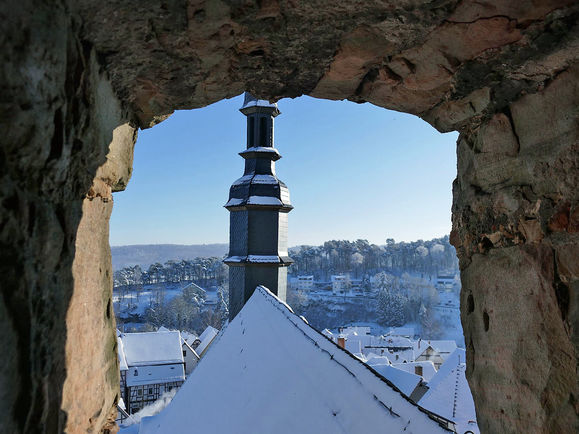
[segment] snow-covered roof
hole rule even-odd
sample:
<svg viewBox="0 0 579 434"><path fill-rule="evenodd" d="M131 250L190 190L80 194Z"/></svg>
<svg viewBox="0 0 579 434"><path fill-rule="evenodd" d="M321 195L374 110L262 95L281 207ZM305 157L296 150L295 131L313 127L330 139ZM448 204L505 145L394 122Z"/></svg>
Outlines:
<svg viewBox="0 0 579 434"><path fill-rule="evenodd" d="M262 100L258 99L252 95L248 92L244 92L244 101L243 106L239 109L242 110L251 107L262 107L273 108L277 109L277 103L271 103L266 100Z"/></svg>
<svg viewBox="0 0 579 434"><path fill-rule="evenodd" d="M199 337L199 339L203 342L206 338L210 337L212 338L217 335L219 331L215 328L211 326L208 326Z"/></svg>
<svg viewBox="0 0 579 434"><path fill-rule="evenodd" d="M409 397L422 380L420 376L414 374L400 369L398 369L391 365L385 365L381 364L379 365L369 365L376 371L391 382L404 394Z"/></svg>
<svg viewBox="0 0 579 434"><path fill-rule="evenodd" d="M414 351L411 349L408 350L396 351L388 354L388 357L392 363L403 363L410 362L415 360Z"/></svg>
<svg viewBox="0 0 579 434"><path fill-rule="evenodd" d="M366 355L366 362L369 366L382 365L387 365L391 364L391 363L388 357L384 355L379 355L375 353L370 353Z"/></svg>
<svg viewBox="0 0 579 434"><path fill-rule="evenodd" d="M446 353L450 355L450 354L454 352L457 348L456 342L452 340L430 340L429 343L436 350L441 353Z"/></svg>
<svg viewBox="0 0 579 434"><path fill-rule="evenodd" d="M414 342L406 337L398 336L386 335L388 336L370 336L370 338L366 344L366 347L371 348L399 348L412 349L414 346Z"/></svg>
<svg viewBox="0 0 579 434"><path fill-rule="evenodd" d="M431 380L436 373L437 372L433 362L431 361L418 361L420 362L413 361L415 362L400 363L396 363L392 365L399 369L409 372L414 373L416 372L415 367L422 367L422 376L423 380L427 382Z"/></svg>
<svg viewBox="0 0 579 434"><path fill-rule="evenodd" d="M259 147L251 146L238 154L244 158L251 158L256 156L255 154L262 156L266 156L273 161L278 161L281 157L279 152L276 148L272 147Z"/></svg>
<svg viewBox="0 0 579 434"><path fill-rule="evenodd" d="M344 327L340 328L341 333L348 335L351 334L355 333L358 335L369 335L371 330L370 327L366 326L347 326L349 327Z"/></svg>
<svg viewBox="0 0 579 434"><path fill-rule="evenodd" d="M440 423L449 424L443 418L438 419L410 401L371 369L318 332L292 312L290 308L264 287L258 287L239 313L222 333L168 406L159 414L141 421L140 434L191 432L191 427L202 433L274 433L278 434L311 433L367 433L378 428L384 432L440 433L448 432Z"/></svg>
<svg viewBox="0 0 579 434"><path fill-rule="evenodd" d="M322 334L328 338L333 340L334 338L334 337L333 333L327 328L322 331Z"/></svg>
<svg viewBox="0 0 579 434"><path fill-rule="evenodd" d="M239 206L243 204L265 206L289 206L289 200L285 203L276 197L266 196L257 196L253 195L255 196L250 196L247 200L238 198L232 198L223 206L228 207L235 206Z"/></svg>
<svg viewBox="0 0 579 434"><path fill-rule="evenodd" d="M415 357L417 358L421 355L430 347L440 354L443 359L444 359L453 352L457 349L456 342L451 340L423 340L421 341L415 341ZM420 345L420 347L417 346Z"/></svg>
<svg viewBox="0 0 579 434"><path fill-rule="evenodd" d="M127 333L122 336L126 360L129 367L148 365L156 365L166 363L183 363L180 332L178 331L171 331L167 332Z"/></svg>
<svg viewBox="0 0 579 434"><path fill-rule="evenodd" d="M476 422L476 416L473 398L465 375L466 366L465 351L464 349L457 348L441 366L439 370L434 376L428 384L429 389L419 401L419 405L456 422L459 433L463 433L469 430L475 433L479 432Z"/></svg>
<svg viewBox="0 0 579 434"><path fill-rule="evenodd" d="M208 326L199 338L201 342L196 349L197 354L200 355L203 353L217 335L219 331L211 326Z"/></svg>
<svg viewBox="0 0 579 434"><path fill-rule="evenodd" d="M189 350L194 357L198 360L200 359L200 357L196 351L186 340L182 338L181 340L182 344L183 350Z"/></svg>
<svg viewBox="0 0 579 434"><path fill-rule="evenodd" d="M195 341L199 339L199 337L193 333L192 333L185 331L181 331L181 338L185 340L190 346L193 346L195 342Z"/></svg>
<svg viewBox="0 0 579 434"><path fill-rule="evenodd" d="M254 184L263 184L276 185L280 182L274 175L262 174L252 174L248 175L245 175L236 180L232 185L237 186L235 185L240 185L249 183Z"/></svg>
<svg viewBox="0 0 579 434"><path fill-rule="evenodd" d="M392 327L386 335L399 336L410 338L414 336L415 332L413 327Z"/></svg>
<svg viewBox="0 0 579 434"><path fill-rule="evenodd" d="M127 372L126 382L129 387L141 385L154 384L159 384L180 381L184 381L185 379L184 365L181 363L176 363L172 364L152 365L131 367Z"/></svg>
<svg viewBox="0 0 579 434"><path fill-rule="evenodd" d="M121 336L117 336L117 345L119 364L119 368L121 371L129 369L128 368L128 367L122 339L121 338L122 334Z"/></svg>

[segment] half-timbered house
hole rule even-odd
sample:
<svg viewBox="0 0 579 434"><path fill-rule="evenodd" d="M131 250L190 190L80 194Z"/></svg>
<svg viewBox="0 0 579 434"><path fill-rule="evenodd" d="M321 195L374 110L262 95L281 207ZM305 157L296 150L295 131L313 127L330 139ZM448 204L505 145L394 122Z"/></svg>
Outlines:
<svg viewBox="0 0 579 434"><path fill-rule="evenodd" d="M148 333L129 333L121 335L122 344L127 366L124 396L127 412L132 414L155 401L163 394L181 386L185 380L185 369L182 351L182 341L179 331L164 331Z"/></svg>

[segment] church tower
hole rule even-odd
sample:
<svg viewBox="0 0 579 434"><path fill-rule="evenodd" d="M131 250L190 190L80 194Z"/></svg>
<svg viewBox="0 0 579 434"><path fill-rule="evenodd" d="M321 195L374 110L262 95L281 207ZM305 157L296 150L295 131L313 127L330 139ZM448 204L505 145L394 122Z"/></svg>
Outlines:
<svg viewBox="0 0 579 434"><path fill-rule="evenodd" d="M229 200L225 206L230 212L230 239L228 256L224 261L229 267L229 283L230 319L234 318L259 285L264 285L282 300L286 299L287 275L287 268L293 261L289 258L287 236L288 214L293 208L290 203L289 191L285 184L276 177L275 162L282 157L274 147L274 118L280 114L277 105L264 100L258 100L246 91L243 105L240 110L247 118L247 148L239 154L245 161L244 175L233 183L230 189Z"/></svg>

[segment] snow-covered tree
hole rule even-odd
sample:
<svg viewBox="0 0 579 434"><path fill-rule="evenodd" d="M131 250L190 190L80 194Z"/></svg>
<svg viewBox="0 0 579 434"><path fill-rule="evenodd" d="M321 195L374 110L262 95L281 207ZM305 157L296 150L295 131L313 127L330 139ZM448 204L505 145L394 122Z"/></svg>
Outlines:
<svg viewBox="0 0 579 434"><path fill-rule="evenodd" d="M380 289L377 295L376 304L377 320L379 324L386 326L401 326L406 323L405 312L407 299L398 290L384 289Z"/></svg>

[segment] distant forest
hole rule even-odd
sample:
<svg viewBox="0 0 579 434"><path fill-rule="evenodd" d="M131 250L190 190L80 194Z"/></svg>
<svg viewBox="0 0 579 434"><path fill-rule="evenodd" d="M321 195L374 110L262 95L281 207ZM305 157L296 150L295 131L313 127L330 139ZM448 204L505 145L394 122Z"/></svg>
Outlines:
<svg viewBox="0 0 579 434"><path fill-rule="evenodd" d="M348 241L327 241L321 246L303 246L290 249L290 255L295 262L289 269L290 275L314 275L317 280L328 280L331 275L335 274L350 273L352 278L360 278L383 271L397 274L403 272L417 272L432 275L445 271L458 269L458 262L454 248L449 242L449 236L425 241L421 240L410 242L397 242L393 239L387 239L385 247L371 244L366 240Z"/></svg>
<svg viewBox="0 0 579 434"><path fill-rule="evenodd" d="M339 240L326 241L322 246L301 246L290 249L290 255L295 262L289 269L290 276L305 275L314 275L317 280L328 280L332 274L350 273L352 278L362 278L383 271L394 274L406 272L422 273L426 275L434 275L440 272L459 269L454 247L450 245L448 236L425 241L421 240L410 242L396 242L392 239L387 239L384 246L371 244L366 240L349 241ZM164 263L156 262L144 270L138 265L117 270L114 274L114 287L173 282L192 281L202 286L209 284L220 286L227 282L228 277L227 268L222 262L223 257L198 257L194 259L181 259L169 260Z"/></svg>

